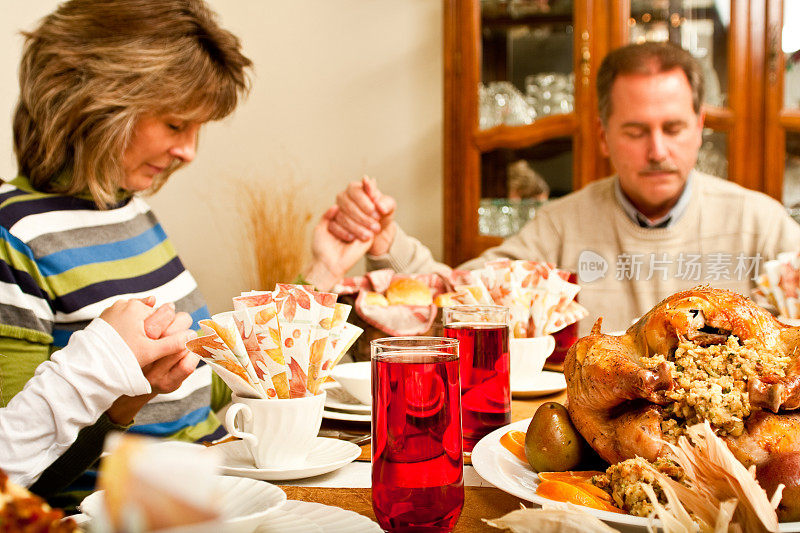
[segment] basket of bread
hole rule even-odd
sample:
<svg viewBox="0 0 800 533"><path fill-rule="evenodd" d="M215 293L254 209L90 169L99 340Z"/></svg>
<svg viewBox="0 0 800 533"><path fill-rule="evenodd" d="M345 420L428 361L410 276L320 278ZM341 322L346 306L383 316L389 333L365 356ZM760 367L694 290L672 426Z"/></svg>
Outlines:
<svg viewBox="0 0 800 533"><path fill-rule="evenodd" d="M362 276L346 278L332 290L339 294L339 301L351 304L355 312L351 315L353 323L364 330L353 351L353 357L357 360L369 360L369 342L377 338L393 336L436 335L441 326L439 315L439 306L448 304L442 299L458 285L468 283L472 276L469 272L455 270L447 274L434 273L422 274L400 274L388 268L369 272Z"/></svg>
<svg viewBox="0 0 800 533"><path fill-rule="evenodd" d="M517 338L549 335L587 316L588 312L574 300L580 288L577 284L568 282L569 272L557 268L553 264L530 261L500 259L487 262L483 268L471 271L455 270L445 273L413 274L399 274L390 269L373 271L359 277L348 278L332 290L340 295L340 301L351 302L355 311L353 322L365 330L354 349L354 359L369 360L369 341L386 336L441 335L441 308L456 305L500 305L510 309L512 335Z"/></svg>

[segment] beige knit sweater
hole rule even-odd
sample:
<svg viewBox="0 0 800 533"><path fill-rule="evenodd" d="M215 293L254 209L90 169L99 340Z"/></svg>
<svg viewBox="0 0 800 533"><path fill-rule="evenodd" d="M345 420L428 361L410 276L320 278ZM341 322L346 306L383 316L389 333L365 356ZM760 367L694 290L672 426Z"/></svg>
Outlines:
<svg viewBox="0 0 800 533"><path fill-rule="evenodd" d="M668 295L701 284L730 289L748 295L754 279L766 260L774 258L781 251L800 250L800 226L790 218L781 204L764 194L694 171L690 202L681 218L669 228L649 229L640 227L627 216L614 197L614 177L597 181L572 194L548 203L514 236L458 268L477 269L486 261L495 258L528 259L552 262L565 269L578 272L581 289L578 299L589 311L589 316L581 322L580 332L585 335L598 317L603 317L603 331L622 330ZM368 258L369 269L390 267L399 272L425 272L446 270L447 266L435 261L428 248L399 229L388 255Z"/></svg>

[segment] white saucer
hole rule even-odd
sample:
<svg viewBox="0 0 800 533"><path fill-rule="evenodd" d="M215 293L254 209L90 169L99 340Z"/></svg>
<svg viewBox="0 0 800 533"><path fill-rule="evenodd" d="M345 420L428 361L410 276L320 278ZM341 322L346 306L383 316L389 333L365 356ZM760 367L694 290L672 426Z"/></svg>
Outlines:
<svg viewBox="0 0 800 533"><path fill-rule="evenodd" d="M324 505L319 503L289 500L280 507L270 513L268 520L257 528L254 533L362 533L379 533L383 530L373 521L363 515L336 507Z"/></svg>
<svg viewBox="0 0 800 533"><path fill-rule="evenodd" d="M314 446L310 452L305 464L299 467L258 469L254 466L252 456L243 441L231 441L214 446L222 455L221 473L225 475L236 476L269 481L291 480L315 476L333 471L353 461L360 456L362 450L359 446L349 442L336 439L317 437Z"/></svg>
<svg viewBox="0 0 800 533"><path fill-rule="evenodd" d="M525 376L512 379L510 384L513 397L533 397L556 393L565 390L567 385L563 373L548 371L544 371L531 377Z"/></svg>
<svg viewBox="0 0 800 533"><path fill-rule="evenodd" d="M367 423L371 422L371 413L364 414L341 411L337 411L329 409L323 409L323 418L334 420L348 421L353 422L363 422Z"/></svg>
<svg viewBox="0 0 800 533"><path fill-rule="evenodd" d="M368 416L371 412L371 406L362 403L349 393L338 383L334 383L324 387L326 391L325 407L330 409L355 413L367 414Z"/></svg>

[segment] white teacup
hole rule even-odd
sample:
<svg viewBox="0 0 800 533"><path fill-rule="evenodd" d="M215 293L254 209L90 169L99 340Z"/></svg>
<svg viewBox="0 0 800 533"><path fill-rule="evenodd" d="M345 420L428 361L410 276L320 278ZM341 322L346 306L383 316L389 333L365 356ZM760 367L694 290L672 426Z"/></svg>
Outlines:
<svg viewBox="0 0 800 533"><path fill-rule="evenodd" d="M234 394L232 398L233 403L226 413L225 424L230 434L243 440L252 454L256 468L292 468L302 466L313 446L321 425L326 392L323 391L317 395L291 399L257 399L240 397ZM245 422L237 428L237 415L241 411Z"/></svg>
<svg viewBox="0 0 800 533"><path fill-rule="evenodd" d="M512 338L509 340L510 362L510 373L511 381L527 380L532 378L542 371L545 361L553 351L555 347L555 339L551 334L546 336L526 338Z"/></svg>

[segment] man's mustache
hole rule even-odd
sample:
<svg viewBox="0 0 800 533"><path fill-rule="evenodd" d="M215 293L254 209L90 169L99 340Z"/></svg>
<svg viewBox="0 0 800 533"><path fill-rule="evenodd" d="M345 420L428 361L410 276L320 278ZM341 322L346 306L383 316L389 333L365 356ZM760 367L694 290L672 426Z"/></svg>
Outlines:
<svg viewBox="0 0 800 533"><path fill-rule="evenodd" d="M668 163L658 163L656 164L651 164L646 167L640 171L640 174L670 172L674 173L678 172L678 168L673 165Z"/></svg>

